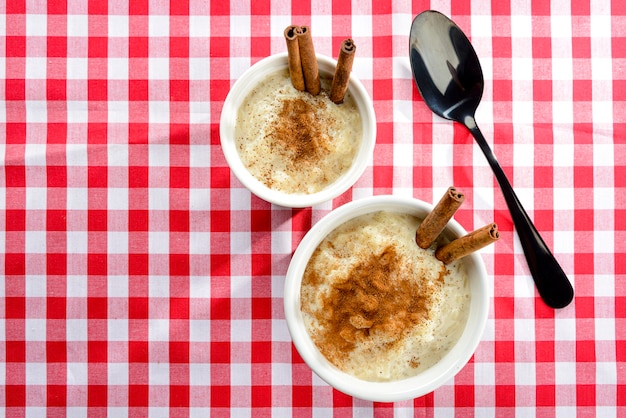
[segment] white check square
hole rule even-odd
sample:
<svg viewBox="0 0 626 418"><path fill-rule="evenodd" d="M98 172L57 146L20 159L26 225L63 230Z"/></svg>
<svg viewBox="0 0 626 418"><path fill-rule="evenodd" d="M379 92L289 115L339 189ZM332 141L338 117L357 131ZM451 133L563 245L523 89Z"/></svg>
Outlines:
<svg viewBox="0 0 626 418"><path fill-rule="evenodd" d="M165 37L169 36L169 16L161 15L149 15L148 20L148 35L151 37Z"/></svg>
<svg viewBox="0 0 626 418"><path fill-rule="evenodd" d="M31 37L43 37L47 35L47 15L43 14L26 14L26 36Z"/></svg>

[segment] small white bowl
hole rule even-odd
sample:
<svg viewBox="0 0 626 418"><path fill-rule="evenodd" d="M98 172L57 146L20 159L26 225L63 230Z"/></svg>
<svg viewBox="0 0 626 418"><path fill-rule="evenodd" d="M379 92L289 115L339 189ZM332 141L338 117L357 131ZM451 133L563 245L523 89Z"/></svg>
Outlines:
<svg viewBox="0 0 626 418"><path fill-rule="evenodd" d="M271 189L253 176L247 169L241 160L235 145L235 128L238 110L248 93L270 74L282 69L286 69L288 64L287 53L280 53L262 59L245 71L242 75L234 84L228 94L224 103L220 119L220 136L221 144L227 163L240 182L255 195L271 203L286 207L307 207L331 200L348 190L361 176L371 161L376 139L376 121L372 101L363 85L352 73L347 90L354 98L361 115L363 136L360 148L355 156L354 162L347 172L321 191L310 194L291 194ZM317 54L319 73L332 76L336 66L336 61L331 58Z"/></svg>
<svg viewBox="0 0 626 418"><path fill-rule="evenodd" d="M352 396L369 401L390 402L412 399L429 393L446 383L461 370L470 359L481 339L487 321L489 309L489 288L487 275L483 260L478 253L470 254L463 259L466 266L470 284L471 300L469 314L465 327L460 338L452 348L439 362L415 376L400 380L385 382L377 382L365 381L341 371L324 357L317 348L306 330L300 307L300 293L302 278L307 264L313 252L322 240L337 227L358 216L383 210L410 214L422 219L432 210L433 206L417 199L393 196L374 196L350 202L332 211L313 226L305 236L295 251L287 271L284 292L284 306L287 325L297 351L312 370L323 380L338 390ZM466 231L455 220L451 219L443 233L450 239L464 235Z"/></svg>

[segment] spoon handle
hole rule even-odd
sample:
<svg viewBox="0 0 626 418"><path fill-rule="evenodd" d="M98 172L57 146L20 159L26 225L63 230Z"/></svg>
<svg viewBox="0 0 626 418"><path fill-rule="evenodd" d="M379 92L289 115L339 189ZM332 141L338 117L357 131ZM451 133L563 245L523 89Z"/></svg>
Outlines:
<svg viewBox="0 0 626 418"><path fill-rule="evenodd" d="M536 285L538 292L546 304L553 308L563 308L571 302L574 294L572 286L566 275L537 230L521 204L505 174L492 151L475 122L467 124L470 131L483 152L489 163L499 184L510 212L527 260L530 271Z"/></svg>

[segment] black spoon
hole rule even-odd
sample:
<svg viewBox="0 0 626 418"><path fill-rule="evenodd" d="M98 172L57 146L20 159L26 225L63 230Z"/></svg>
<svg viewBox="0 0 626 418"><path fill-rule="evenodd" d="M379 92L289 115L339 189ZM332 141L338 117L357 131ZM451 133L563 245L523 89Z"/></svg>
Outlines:
<svg viewBox="0 0 626 418"><path fill-rule="evenodd" d="M413 21L410 34L410 59L414 78L420 93L428 107L435 113L442 117L459 122L468 128L486 157L501 188L520 239L530 270L538 291L545 303L552 308L563 308L572 301L574 293L570 282L555 258L543 240L519 201L506 176L478 127L474 115L482 96L484 83L481 67L477 56L469 40L457 25L441 13L431 10L420 13Z"/></svg>

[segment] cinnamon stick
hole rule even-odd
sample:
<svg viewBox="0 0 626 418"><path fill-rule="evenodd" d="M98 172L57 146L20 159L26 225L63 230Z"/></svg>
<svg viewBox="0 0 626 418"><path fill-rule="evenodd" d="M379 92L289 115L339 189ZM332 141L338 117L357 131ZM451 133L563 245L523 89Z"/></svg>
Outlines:
<svg viewBox="0 0 626 418"><path fill-rule="evenodd" d="M420 247L425 249L430 247L463 202L465 197L462 193L458 192L455 187L449 187L444 195L431 212L430 212L419 226L416 233L416 242Z"/></svg>
<svg viewBox="0 0 626 418"><path fill-rule="evenodd" d="M320 94L321 86L318 69L318 65L311 34L310 28L307 26L301 26L298 36L298 43L302 68L306 89L310 94L315 95Z"/></svg>
<svg viewBox="0 0 626 418"><path fill-rule="evenodd" d="M330 98L334 103L339 104L343 102L346 91L347 91L348 85L356 50L356 45L352 39L347 39L342 42L334 75L331 86L331 91Z"/></svg>
<svg viewBox="0 0 626 418"><path fill-rule="evenodd" d="M298 36L301 31L300 27L291 25L287 27L284 32L284 36L286 41L288 56L288 64L290 76L294 88L300 91L305 91L305 86L299 48Z"/></svg>
<svg viewBox="0 0 626 418"><path fill-rule="evenodd" d="M480 249L498 240L499 238L499 232L496 223L491 223L468 234L438 248L435 253L435 257L445 264L448 264L454 261Z"/></svg>

